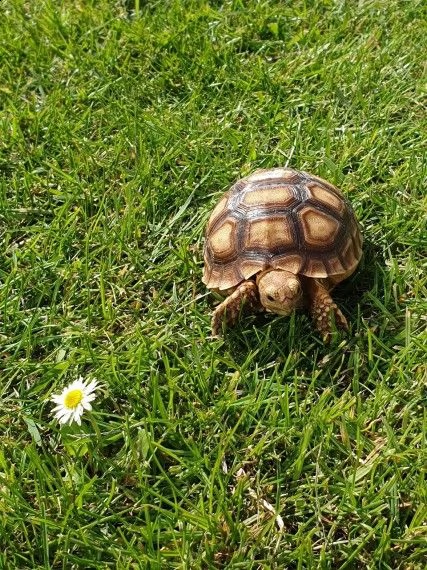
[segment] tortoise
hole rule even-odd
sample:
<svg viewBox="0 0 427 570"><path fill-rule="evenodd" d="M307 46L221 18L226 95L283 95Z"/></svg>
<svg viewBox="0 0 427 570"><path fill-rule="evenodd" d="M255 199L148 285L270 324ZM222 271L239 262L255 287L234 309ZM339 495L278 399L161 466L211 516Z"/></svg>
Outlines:
<svg viewBox="0 0 427 570"><path fill-rule="evenodd" d="M259 169L236 183L223 196L212 212L206 228L203 281L206 286L227 298L215 309L212 318L212 336L219 336L224 322L228 325L235 325L243 306L246 310L271 312L287 316L297 307L306 306L312 315L316 327L327 341L335 327L348 329L347 320L331 298L330 291L354 272L361 258L363 239L351 205L337 188L330 183L309 173L288 168Z"/></svg>

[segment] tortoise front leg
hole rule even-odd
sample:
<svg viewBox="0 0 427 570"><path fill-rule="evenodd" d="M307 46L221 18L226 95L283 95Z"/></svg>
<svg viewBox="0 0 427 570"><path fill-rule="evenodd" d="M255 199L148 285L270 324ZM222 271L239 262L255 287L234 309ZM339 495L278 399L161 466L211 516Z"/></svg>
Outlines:
<svg viewBox="0 0 427 570"><path fill-rule="evenodd" d="M238 286L236 290L221 303L215 310L213 314L211 323L212 331L212 336L219 337L222 330L224 320L228 326L233 326L237 321L240 313L243 307L250 310L257 311L262 309L259 299L258 291L256 283L252 281L245 281Z"/></svg>
<svg viewBox="0 0 427 570"><path fill-rule="evenodd" d="M324 341L328 341L333 331L333 323L335 323L336 327L348 330L348 324L346 319L330 295L326 287L314 279L307 279L306 287L310 311L317 329L322 334Z"/></svg>

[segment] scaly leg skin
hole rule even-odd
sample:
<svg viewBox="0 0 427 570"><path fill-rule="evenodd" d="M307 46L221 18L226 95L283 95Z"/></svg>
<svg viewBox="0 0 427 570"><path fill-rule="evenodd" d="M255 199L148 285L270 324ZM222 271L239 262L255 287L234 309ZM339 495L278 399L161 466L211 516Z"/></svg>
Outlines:
<svg viewBox="0 0 427 570"><path fill-rule="evenodd" d="M233 326L237 321L243 307L253 311L260 311L262 308L259 299L257 285L252 281L245 281L237 287L237 289L220 304L214 311L211 324L213 337L219 337L221 333L224 321L229 326Z"/></svg>
<svg viewBox="0 0 427 570"><path fill-rule="evenodd" d="M324 342L328 342L334 330L333 323L338 328L348 330L348 324L346 319L330 295L326 287L314 279L310 279L307 285L307 290L309 298L310 307L310 311L317 329L322 335Z"/></svg>

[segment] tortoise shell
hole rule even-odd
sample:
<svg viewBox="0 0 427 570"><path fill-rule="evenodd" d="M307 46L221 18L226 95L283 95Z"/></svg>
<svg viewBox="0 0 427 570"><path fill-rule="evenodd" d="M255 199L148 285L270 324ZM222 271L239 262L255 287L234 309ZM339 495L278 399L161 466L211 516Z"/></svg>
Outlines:
<svg viewBox="0 0 427 570"><path fill-rule="evenodd" d="M353 272L361 258L362 248L362 236L351 205L337 188L319 177L304 172L286 168L275 168L266 170L259 170L235 183L214 208L207 225L204 253L204 267L203 282L210 288L221 290L230 289L268 268L279 269L314 278L330 278L335 284L346 278Z"/></svg>

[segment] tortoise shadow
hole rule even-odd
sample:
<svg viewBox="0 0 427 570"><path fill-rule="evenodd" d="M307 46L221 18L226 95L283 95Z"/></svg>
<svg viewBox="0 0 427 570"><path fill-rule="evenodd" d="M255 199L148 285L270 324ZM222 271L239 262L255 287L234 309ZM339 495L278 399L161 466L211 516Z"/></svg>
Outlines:
<svg viewBox="0 0 427 570"><path fill-rule="evenodd" d="M377 245L365 239L363 255L359 265L354 274L348 279L338 285L333 292L333 296L339 306L343 307L350 320L354 320L360 312L361 315L368 317L369 313L365 311L366 308L363 301L366 293L378 287L379 284L385 284L384 273L378 269L385 264L384 254Z"/></svg>

